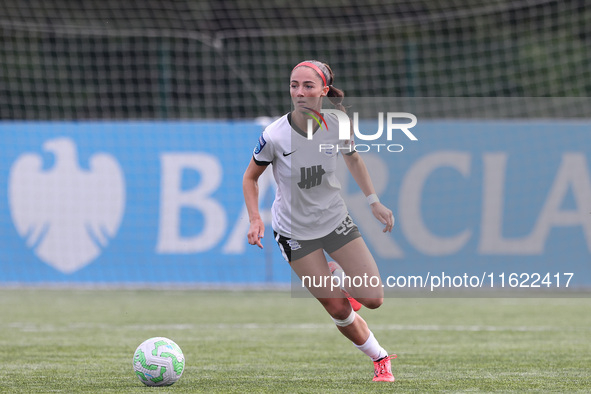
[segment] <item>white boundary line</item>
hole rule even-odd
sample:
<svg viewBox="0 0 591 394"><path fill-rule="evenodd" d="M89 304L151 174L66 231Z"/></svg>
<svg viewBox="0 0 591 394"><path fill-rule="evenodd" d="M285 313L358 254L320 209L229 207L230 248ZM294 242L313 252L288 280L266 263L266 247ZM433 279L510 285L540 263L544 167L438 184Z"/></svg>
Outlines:
<svg viewBox="0 0 591 394"><path fill-rule="evenodd" d="M46 332L69 331L85 329L134 330L170 330L187 331L214 330L258 330L262 329L283 330L302 330L323 331L333 329L335 325L330 323L318 324L313 324L251 323L243 323L227 324L223 323L185 324L160 324L153 325L137 324L116 324L118 325L99 323L73 323L64 325L46 324L38 324L23 322L0 323L0 328L18 330L24 332ZM461 325L415 325L393 324L372 324L372 331L440 331L463 332L585 332L591 331L591 327L524 326Z"/></svg>

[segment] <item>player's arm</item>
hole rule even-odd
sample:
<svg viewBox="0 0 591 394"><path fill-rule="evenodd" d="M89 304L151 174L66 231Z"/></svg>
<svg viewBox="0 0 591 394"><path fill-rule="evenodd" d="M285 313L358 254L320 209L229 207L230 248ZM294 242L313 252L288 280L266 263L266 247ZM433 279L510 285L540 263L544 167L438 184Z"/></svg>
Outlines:
<svg viewBox="0 0 591 394"><path fill-rule="evenodd" d="M249 230L247 235L249 244L258 246L263 249L260 239L264 237L264 225L259 212L259 195L258 180L267 167L256 164L252 158L243 176L243 191L245 202L249 217L250 225Z"/></svg>
<svg viewBox="0 0 591 394"><path fill-rule="evenodd" d="M354 179L366 197L370 195L375 194L375 190L364 161L359 153L355 152L351 154L344 154L343 157L348 168ZM382 232L391 232L394 224L394 218L391 210L378 201L371 203L372 212L377 219L386 226Z"/></svg>

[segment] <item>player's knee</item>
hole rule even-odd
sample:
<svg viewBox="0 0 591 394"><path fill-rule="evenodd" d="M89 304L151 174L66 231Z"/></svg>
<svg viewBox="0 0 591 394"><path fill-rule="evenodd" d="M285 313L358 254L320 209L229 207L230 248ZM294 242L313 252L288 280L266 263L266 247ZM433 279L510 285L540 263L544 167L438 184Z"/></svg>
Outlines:
<svg viewBox="0 0 591 394"><path fill-rule="evenodd" d="M368 309L376 309L380 307L383 303L383 298L364 298L366 299L357 300Z"/></svg>
<svg viewBox="0 0 591 394"><path fill-rule="evenodd" d="M344 298L327 298L319 300L323 305L326 310L330 315L334 319L343 320L348 318L351 313L352 309L348 300Z"/></svg>

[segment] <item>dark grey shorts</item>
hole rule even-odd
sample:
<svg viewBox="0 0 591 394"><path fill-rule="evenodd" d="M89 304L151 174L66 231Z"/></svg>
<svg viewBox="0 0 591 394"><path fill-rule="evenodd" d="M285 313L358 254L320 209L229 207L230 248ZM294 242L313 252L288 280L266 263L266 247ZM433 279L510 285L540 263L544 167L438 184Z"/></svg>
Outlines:
<svg viewBox="0 0 591 394"><path fill-rule="evenodd" d="M303 257L311 253L316 250L321 249L325 250L329 254L337 250L346 244L361 236L357 226L348 214L343 221L334 231L323 237L317 239L307 240L297 240L285 237L274 231L274 235L284 257L289 262L294 261Z"/></svg>

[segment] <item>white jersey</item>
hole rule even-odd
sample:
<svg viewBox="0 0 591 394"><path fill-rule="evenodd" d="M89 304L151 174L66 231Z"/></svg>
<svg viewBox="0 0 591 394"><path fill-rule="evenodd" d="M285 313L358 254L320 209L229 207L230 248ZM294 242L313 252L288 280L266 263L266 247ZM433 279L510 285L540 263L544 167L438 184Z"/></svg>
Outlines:
<svg viewBox="0 0 591 394"><path fill-rule="evenodd" d="M291 126L291 114L287 114L274 122L265 129L260 137L253 155L256 164L261 165L272 164L274 177L278 186L272 209L272 228L281 235L298 240L307 240L320 238L335 230L347 215L347 209L340 193L341 186L336 176L337 157L339 152L347 154L352 151L352 140L338 140L338 127L337 117L331 114L325 116L326 125L314 132L312 139L308 139L305 132Z"/></svg>

